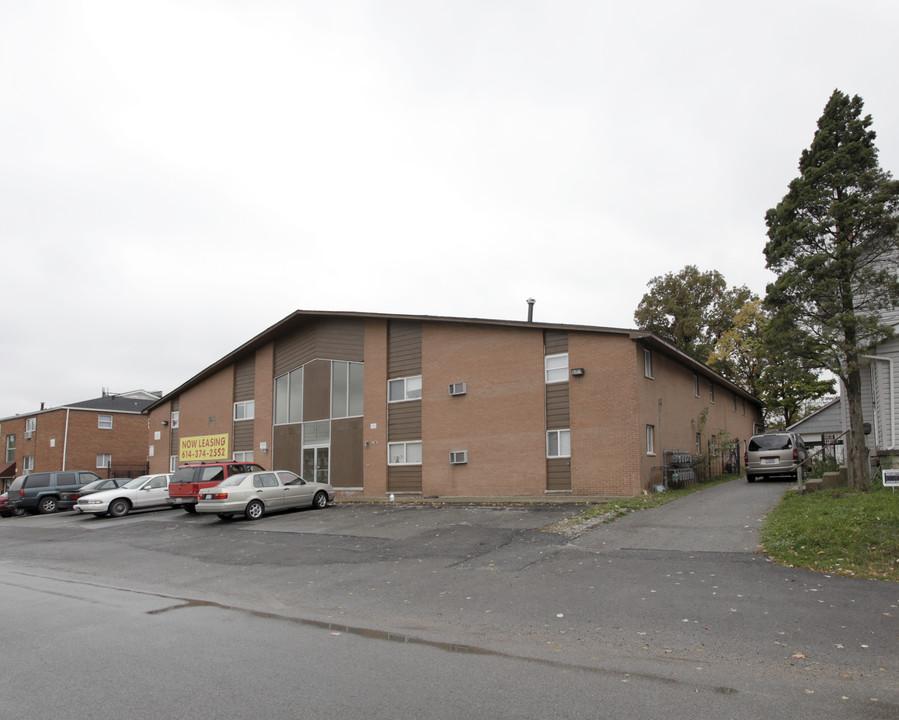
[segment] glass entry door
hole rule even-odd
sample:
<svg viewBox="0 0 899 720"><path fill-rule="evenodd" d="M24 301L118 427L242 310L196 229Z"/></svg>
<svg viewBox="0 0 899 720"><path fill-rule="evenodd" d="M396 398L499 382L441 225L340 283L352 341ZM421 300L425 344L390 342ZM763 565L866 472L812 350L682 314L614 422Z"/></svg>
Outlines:
<svg viewBox="0 0 899 720"><path fill-rule="evenodd" d="M305 480L324 483L329 483L329 447L308 447L303 449L303 471L302 475Z"/></svg>

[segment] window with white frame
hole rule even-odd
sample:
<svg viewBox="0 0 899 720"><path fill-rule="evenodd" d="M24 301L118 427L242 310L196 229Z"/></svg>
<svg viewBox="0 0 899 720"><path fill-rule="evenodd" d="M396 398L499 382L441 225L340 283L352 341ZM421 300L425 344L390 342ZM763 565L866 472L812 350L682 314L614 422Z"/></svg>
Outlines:
<svg viewBox="0 0 899 720"><path fill-rule="evenodd" d="M254 399L249 401L242 401L234 403L234 420L238 421L254 419L254 413L255 403Z"/></svg>
<svg viewBox="0 0 899 720"><path fill-rule="evenodd" d="M547 458L566 457L571 457L570 436L570 429L552 430L547 431Z"/></svg>
<svg viewBox="0 0 899 720"><path fill-rule="evenodd" d="M16 437L14 434L6 435L6 456L5 458L6 462L12 462L15 460L16 442Z"/></svg>
<svg viewBox="0 0 899 720"><path fill-rule="evenodd" d="M420 375L394 379L388 381L388 402L398 402L421 399L422 397L422 377Z"/></svg>
<svg viewBox="0 0 899 720"><path fill-rule="evenodd" d="M28 473L33 472L34 468L34 456L25 456L23 459L23 473Z"/></svg>
<svg viewBox="0 0 899 720"><path fill-rule="evenodd" d="M331 418L357 417L363 415L363 391L364 369L363 363L339 361L332 361L331 407Z"/></svg>
<svg viewBox="0 0 899 720"><path fill-rule="evenodd" d="M175 472L178 468L178 455L170 455L169 472Z"/></svg>
<svg viewBox="0 0 899 720"><path fill-rule="evenodd" d="M422 441L408 441L406 442L396 442L388 443L388 465L422 465Z"/></svg>
<svg viewBox="0 0 899 720"><path fill-rule="evenodd" d="M102 414L98 416L98 429L113 429L113 415L108 415Z"/></svg>
<svg viewBox="0 0 899 720"><path fill-rule="evenodd" d="M176 429L179 427L180 417L180 411L172 411L171 416L170 424L172 429Z"/></svg>
<svg viewBox="0 0 899 720"><path fill-rule="evenodd" d="M96 456L96 467L108 469L111 464L111 454L104 454L98 453Z"/></svg>
<svg viewBox="0 0 899 720"><path fill-rule="evenodd" d="M236 462L254 462L254 451L235 451L233 454L233 460Z"/></svg>
<svg viewBox="0 0 899 720"><path fill-rule="evenodd" d="M698 376L695 374L693 374L693 389L694 397L700 397L699 384Z"/></svg>
<svg viewBox="0 0 899 720"><path fill-rule="evenodd" d="M652 358L652 352L648 349L644 349L644 373L647 378L653 379Z"/></svg>
<svg viewBox="0 0 899 720"><path fill-rule="evenodd" d="M646 425L646 451L647 455L655 456L654 443L654 431L655 429L653 425Z"/></svg>
<svg viewBox="0 0 899 720"><path fill-rule="evenodd" d="M709 397L710 403L715 403L715 390L713 382L709 382Z"/></svg>
<svg viewBox="0 0 899 720"><path fill-rule="evenodd" d="M563 353L559 354L545 355L545 383L549 384L568 381L568 353Z"/></svg>
<svg viewBox="0 0 899 720"><path fill-rule="evenodd" d="M36 419L37 418L34 417L26 419L25 424L25 432L34 432L36 429Z"/></svg>
<svg viewBox="0 0 899 720"><path fill-rule="evenodd" d="M304 371L303 367L299 367L275 379L275 405L274 412L276 424L301 423L303 418L303 403Z"/></svg>
<svg viewBox="0 0 899 720"><path fill-rule="evenodd" d="M696 433L695 439L696 455L702 455L701 442L701 433Z"/></svg>

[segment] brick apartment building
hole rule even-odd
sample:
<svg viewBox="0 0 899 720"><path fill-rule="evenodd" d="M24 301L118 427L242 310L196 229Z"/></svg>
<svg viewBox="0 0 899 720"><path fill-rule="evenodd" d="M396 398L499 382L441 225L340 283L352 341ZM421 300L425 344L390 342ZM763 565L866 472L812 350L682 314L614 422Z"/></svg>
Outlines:
<svg viewBox="0 0 899 720"><path fill-rule="evenodd" d="M160 395L141 390L122 394L105 393L98 398L0 419L0 437L3 443L0 467L0 482L4 491L15 476L29 473L68 470L93 470L104 478L111 469L125 467L129 469L146 467L146 446L147 416L141 413Z"/></svg>
<svg viewBox="0 0 899 720"><path fill-rule="evenodd" d="M585 326L442 317L296 311L149 406L149 471L164 472L184 461L228 457L329 479L338 490L371 496L398 493L444 496L536 495L549 493L633 495L651 487L665 450L695 451L717 433L746 441L763 422L760 401L650 332Z"/></svg>

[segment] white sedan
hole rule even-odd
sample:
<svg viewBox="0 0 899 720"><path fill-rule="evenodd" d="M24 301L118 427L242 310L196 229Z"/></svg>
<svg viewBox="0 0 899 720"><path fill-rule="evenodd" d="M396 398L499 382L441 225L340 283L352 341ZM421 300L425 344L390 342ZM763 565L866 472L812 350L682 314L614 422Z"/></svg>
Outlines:
<svg viewBox="0 0 899 720"><path fill-rule="evenodd" d="M235 514L242 514L250 520L260 519L267 512L300 507L324 508L328 502L334 500L335 492L330 484L306 481L290 471L265 471L234 475L215 486L201 490L196 508L197 513L215 513L222 519L230 519Z"/></svg>
<svg viewBox="0 0 899 720"><path fill-rule="evenodd" d="M113 517L121 517L128 514L132 509L137 510L161 508L168 508L168 485L172 475L167 474L141 476L131 480L120 487L91 494L79 499L75 507L76 512L89 513L99 517L107 514Z"/></svg>

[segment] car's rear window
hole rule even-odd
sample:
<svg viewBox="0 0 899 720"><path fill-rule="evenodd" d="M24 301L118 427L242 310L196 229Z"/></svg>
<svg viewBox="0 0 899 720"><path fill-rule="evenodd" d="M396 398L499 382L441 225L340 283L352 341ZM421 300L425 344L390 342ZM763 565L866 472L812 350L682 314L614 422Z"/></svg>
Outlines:
<svg viewBox="0 0 899 720"><path fill-rule="evenodd" d="M189 483L193 481L195 469L194 467L187 467L185 468L177 469L174 473L172 479L172 483Z"/></svg>
<svg viewBox="0 0 899 720"><path fill-rule="evenodd" d="M50 484L50 473L38 473L33 475L27 476L25 483L25 486L30 488L35 487L48 487Z"/></svg>
<svg viewBox="0 0 899 720"><path fill-rule="evenodd" d="M783 450L790 449L792 446L790 435L782 434L784 435L764 435L751 438L748 448L749 451L764 451Z"/></svg>
<svg viewBox="0 0 899 720"><path fill-rule="evenodd" d="M242 473L233 475L219 484L220 487L232 487L240 485L247 477L247 473Z"/></svg>

